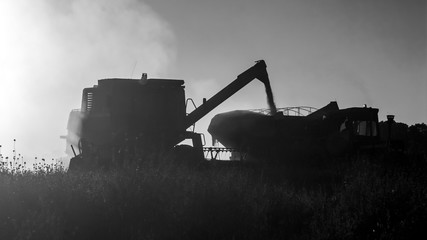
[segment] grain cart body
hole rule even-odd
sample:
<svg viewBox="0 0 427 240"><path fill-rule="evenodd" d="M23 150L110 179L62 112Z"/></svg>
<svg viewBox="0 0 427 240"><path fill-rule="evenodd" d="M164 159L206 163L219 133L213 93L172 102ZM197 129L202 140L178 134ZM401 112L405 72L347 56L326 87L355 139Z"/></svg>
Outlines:
<svg viewBox="0 0 427 240"><path fill-rule="evenodd" d="M297 157L304 155L310 156L314 155L318 156L323 155L334 156L347 154L379 143L378 122L378 109L372 108L357 108L339 109L336 102L332 102L326 106L306 116L287 116L280 112L273 116L246 110L239 110L218 114L212 120L208 129L213 138L217 140L227 148L235 149L249 159L281 159ZM232 156L235 161L241 157Z"/></svg>

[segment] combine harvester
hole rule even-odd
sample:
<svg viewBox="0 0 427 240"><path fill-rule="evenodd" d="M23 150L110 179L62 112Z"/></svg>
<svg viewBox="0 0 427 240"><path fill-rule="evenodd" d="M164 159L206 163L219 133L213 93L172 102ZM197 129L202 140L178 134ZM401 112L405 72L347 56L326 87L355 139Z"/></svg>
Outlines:
<svg viewBox="0 0 427 240"><path fill-rule="evenodd" d="M86 169L109 168L110 166L121 165L125 159L143 158L154 153L174 152L202 159L204 158L202 139L202 134L187 130L203 117L227 99L256 78L264 83L271 107L275 111L270 84L265 62L261 60L241 74L232 82L189 114L186 113L186 103L183 80L159 79L147 79L145 73L141 79L105 79L99 80L97 85L83 90L81 109L71 111L68 122L68 133L65 137L67 144L67 152L74 155L70 162L69 170L80 169ZM192 147L176 145L186 139L192 139Z"/></svg>

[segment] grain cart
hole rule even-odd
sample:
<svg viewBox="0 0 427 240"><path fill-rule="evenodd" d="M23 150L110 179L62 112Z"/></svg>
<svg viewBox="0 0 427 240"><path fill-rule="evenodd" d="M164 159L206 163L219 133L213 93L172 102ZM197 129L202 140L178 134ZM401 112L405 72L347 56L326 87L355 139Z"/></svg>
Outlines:
<svg viewBox="0 0 427 240"><path fill-rule="evenodd" d="M202 158L204 158L201 134L187 130L199 120L254 79L258 79L265 84L270 105L274 112L275 107L272 98L271 89L265 62L261 60L241 74L227 86L190 113L186 115L186 102L183 80L167 79L148 79L145 73L141 79L120 79L116 78L99 80L97 85L83 89L81 109L72 111L69 116L68 127L68 135L63 137L66 139L68 152L74 155L70 162L70 170L77 169L93 169L120 165L124 159L146 156L153 153L168 152L173 149L181 142L186 139L191 139L193 144L192 152Z"/></svg>
<svg viewBox="0 0 427 240"><path fill-rule="evenodd" d="M262 159L282 161L287 161L296 157L316 158L347 155L353 153L377 148L380 144L378 120L378 109L367 107L355 107L339 110L337 102L332 102L324 107L306 116L298 116L286 115L279 111L276 115L267 115L257 112L246 110L239 110L217 114L210 123L208 130L212 136L228 149L234 149L231 160L239 160Z"/></svg>

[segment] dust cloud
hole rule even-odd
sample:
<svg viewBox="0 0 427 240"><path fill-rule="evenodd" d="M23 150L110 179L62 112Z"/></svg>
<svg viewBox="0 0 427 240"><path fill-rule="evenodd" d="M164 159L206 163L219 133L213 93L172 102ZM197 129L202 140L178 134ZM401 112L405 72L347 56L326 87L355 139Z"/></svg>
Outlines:
<svg viewBox="0 0 427 240"><path fill-rule="evenodd" d="M0 42L0 137L1 153L5 156L11 156L14 143L12 139L16 139L16 151L29 158L36 156L58 157L64 154L65 142L58 137L65 134L68 115L71 109L80 107L82 89L97 84L97 79L111 77L138 78L142 72L148 72L152 77L165 75L175 58L175 37L169 25L164 21L144 2L136 0L124 0L120 1L108 0L44 0L38 1L24 0L0 1L0 27L2 34Z"/></svg>

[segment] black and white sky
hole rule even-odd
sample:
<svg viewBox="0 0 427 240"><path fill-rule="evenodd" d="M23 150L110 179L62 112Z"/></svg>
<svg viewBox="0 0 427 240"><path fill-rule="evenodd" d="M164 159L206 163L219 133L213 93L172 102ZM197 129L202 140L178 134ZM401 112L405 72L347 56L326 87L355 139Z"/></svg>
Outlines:
<svg viewBox="0 0 427 240"><path fill-rule="evenodd" d="M69 110L80 107L82 89L96 84L97 79L112 77L137 78L145 71L149 77L185 79L186 83L186 95L200 104L203 97L209 98L261 58L266 60L277 107L306 106L321 107L336 100L341 108L367 105L380 109L379 118L383 121L387 114L395 114L397 121L409 124L427 122L427 4L426 0L264 0L220 0L214 1L176 0L0 0L0 143L3 155L9 155L15 138L17 151L29 156L61 156L66 145L58 136L65 134ZM198 131L205 132L212 116L217 113L237 109L267 108L263 84L254 81L207 116L197 126Z"/></svg>

